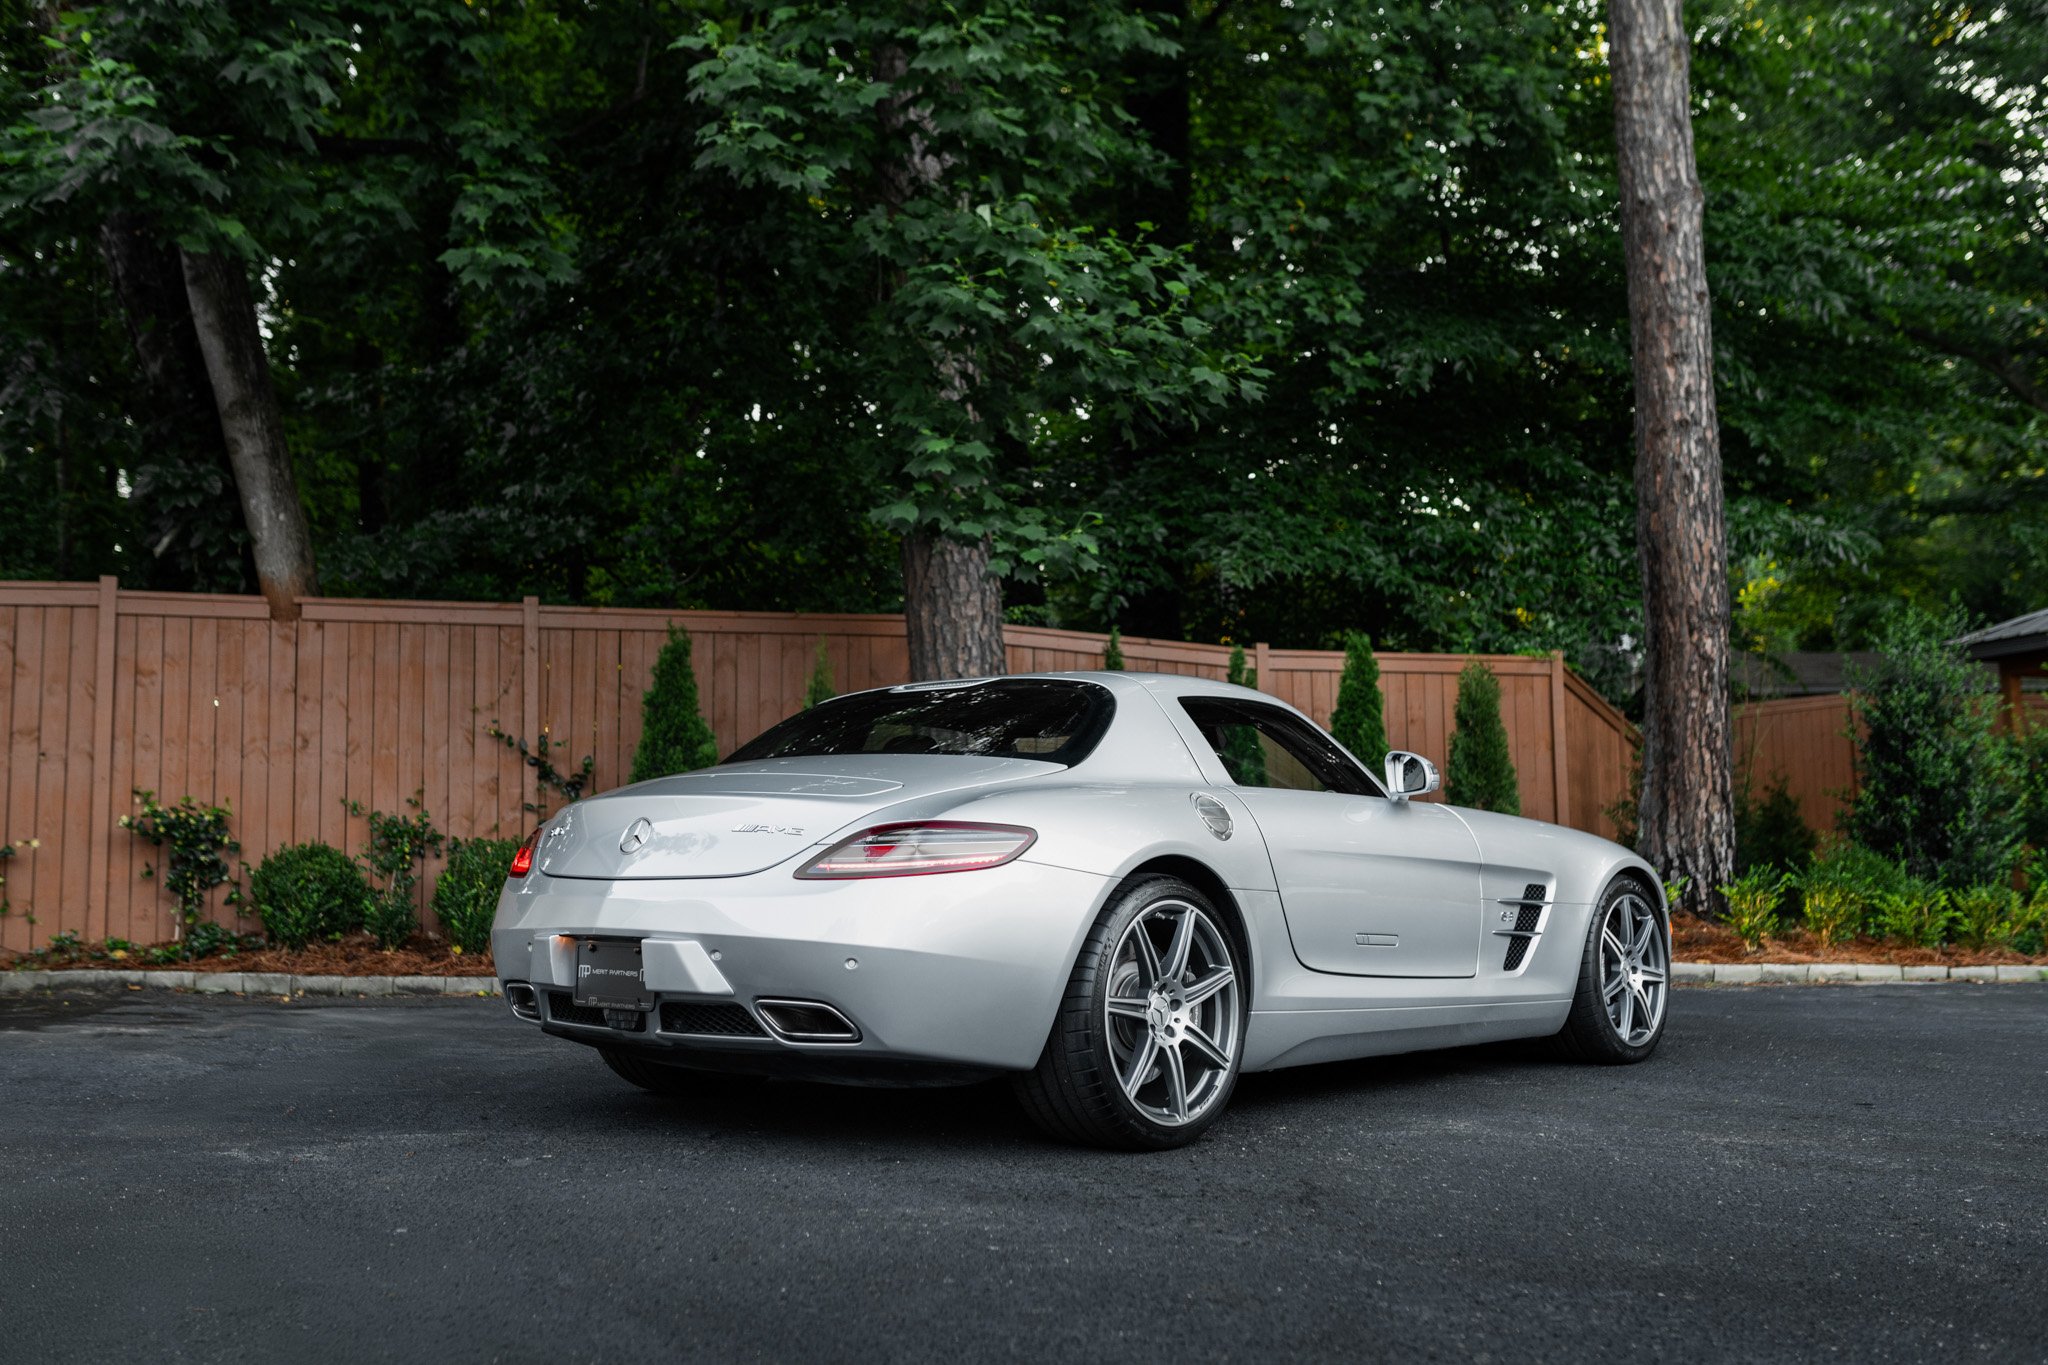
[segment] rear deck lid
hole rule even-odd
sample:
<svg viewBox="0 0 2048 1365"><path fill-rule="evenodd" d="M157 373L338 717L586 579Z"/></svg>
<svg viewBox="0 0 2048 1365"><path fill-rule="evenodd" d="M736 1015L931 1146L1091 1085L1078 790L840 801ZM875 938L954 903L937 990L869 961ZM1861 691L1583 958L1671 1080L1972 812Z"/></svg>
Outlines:
<svg viewBox="0 0 2048 1365"><path fill-rule="evenodd" d="M916 799L969 791L1064 771L1059 765L1040 761L961 756L876 754L853 757L817 757L769 760L712 768L641 783L580 802L550 820L536 850L535 868L552 877L611 880L731 877L762 871L790 859L874 812Z"/></svg>

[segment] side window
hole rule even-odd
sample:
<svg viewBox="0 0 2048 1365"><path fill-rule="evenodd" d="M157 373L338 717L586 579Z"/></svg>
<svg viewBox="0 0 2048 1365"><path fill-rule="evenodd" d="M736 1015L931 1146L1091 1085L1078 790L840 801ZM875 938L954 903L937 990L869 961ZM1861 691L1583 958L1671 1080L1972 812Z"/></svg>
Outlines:
<svg viewBox="0 0 2048 1365"><path fill-rule="evenodd" d="M1378 788L1325 737L1289 713L1275 708L1227 698L1182 698L1181 705L1214 750L1234 783L1238 786L1321 792L1333 791L1351 795L1382 795Z"/></svg>

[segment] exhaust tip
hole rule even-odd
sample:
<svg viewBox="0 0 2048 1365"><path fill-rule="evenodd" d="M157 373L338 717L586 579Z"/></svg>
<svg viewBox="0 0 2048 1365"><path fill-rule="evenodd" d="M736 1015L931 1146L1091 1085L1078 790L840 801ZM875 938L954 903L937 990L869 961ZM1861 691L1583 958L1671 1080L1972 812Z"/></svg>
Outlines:
<svg viewBox="0 0 2048 1365"><path fill-rule="evenodd" d="M505 997L516 1017L537 1023L541 1017L537 996L533 988L527 983L516 982L505 985Z"/></svg>
<svg viewBox="0 0 2048 1365"><path fill-rule="evenodd" d="M803 1043L851 1043L860 1041L861 1035L857 1027L835 1008L822 1002L774 999L760 999L755 1002L761 1018L775 1036L783 1041Z"/></svg>

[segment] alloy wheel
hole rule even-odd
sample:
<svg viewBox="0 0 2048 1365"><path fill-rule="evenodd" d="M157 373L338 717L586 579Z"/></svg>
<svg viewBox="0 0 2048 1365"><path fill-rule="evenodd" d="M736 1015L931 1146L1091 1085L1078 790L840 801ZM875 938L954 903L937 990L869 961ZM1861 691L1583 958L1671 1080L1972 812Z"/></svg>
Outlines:
<svg viewBox="0 0 2048 1365"><path fill-rule="evenodd" d="M1152 1122L1178 1127L1199 1119L1227 1093L1243 1037L1237 975L1224 931L1204 910L1184 900L1166 899L1146 907L1126 926L1111 957L1105 1022L1116 1078L1126 1097Z"/></svg>
<svg viewBox="0 0 2048 1365"><path fill-rule="evenodd" d="M1643 897L1630 892L1614 899L1601 924L1599 953L1603 1004L1617 1036L1629 1047L1638 1047L1654 1038L1661 1023L1667 1000L1669 967L1668 951L1659 917Z"/></svg>

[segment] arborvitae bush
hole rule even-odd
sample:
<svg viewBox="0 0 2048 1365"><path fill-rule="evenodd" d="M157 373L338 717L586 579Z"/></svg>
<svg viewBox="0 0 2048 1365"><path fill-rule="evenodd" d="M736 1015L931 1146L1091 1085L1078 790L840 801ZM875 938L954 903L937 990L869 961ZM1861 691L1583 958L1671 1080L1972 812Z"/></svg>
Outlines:
<svg viewBox="0 0 2048 1365"><path fill-rule="evenodd" d="M2017 853L2020 814L2003 779L2004 752L1992 736L1993 713L1984 672L1947 641L1965 632L1970 622L1959 609L1938 615L1908 609L1894 616L1879 634L1879 664L1852 676L1854 705L1865 732L1856 752L1858 790L1848 814L1848 830L1858 843L1904 865L1915 877L1947 888L1992 883L2008 875Z"/></svg>
<svg viewBox="0 0 2048 1365"><path fill-rule="evenodd" d="M1737 789L1735 814L1737 871L1742 874L1757 868L1773 868L1797 875L1811 861L1817 844L1817 834L1806 822L1796 799L1790 793L1786 777L1777 774L1764 788L1761 799L1755 798L1746 782Z"/></svg>
<svg viewBox="0 0 2048 1365"><path fill-rule="evenodd" d="M1230 773L1240 785L1262 787L1267 783L1264 748L1257 730L1249 724L1233 724L1225 729L1223 758ZM1233 646L1226 670L1226 682L1256 690L1258 683L1258 669L1248 666L1242 645Z"/></svg>
<svg viewBox="0 0 2048 1365"><path fill-rule="evenodd" d="M463 953L480 954L490 949L490 931L497 901L509 875L510 864L520 844L515 839L452 840L446 866L435 889L432 906L450 942Z"/></svg>
<svg viewBox="0 0 2048 1365"><path fill-rule="evenodd" d="M1448 799L1461 806L1513 815L1521 814L1517 776L1501 711L1500 683L1485 664L1474 660L1459 675L1452 733L1450 737L1446 786Z"/></svg>
<svg viewBox="0 0 2048 1365"><path fill-rule="evenodd" d="M1121 645L1121 637L1120 628L1112 625L1104 651L1102 667L1104 671L1123 671L1127 668Z"/></svg>
<svg viewBox="0 0 2048 1365"><path fill-rule="evenodd" d="M835 680L827 643L821 636L815 654L813 668L807 683L803 707L809 709L836 696Z"/></svg>
<svg viewBox="0 0 2048 1365"><path fill-rule="evenodd" d="M1369 767L1377 767L1390 747L1384 722L1384 701L1379 684L1379 671L1369 636L1359 632L1347 632L1344 641L1345 661L1330 729L1337 740Z"/></svg>
<svg viewBox="0 0 2048 1365"><path fill-rule="evenodd" d="M270 943L297 950L316 940L334 940L363 928L373 895L361 867L343 852L321 842L281 847L263 859L251 876L251 897Z"/></svg>
<svg viewBox="0 0 2048 1365"><path fill-rule="evenodd" d="M643 734L635 756L631 776L633 782L708 767L717 762L717 741L701 714L697 685L691 665L691 642L686 632L672 627L654 666L652 684L643 697Z"/></svg>

